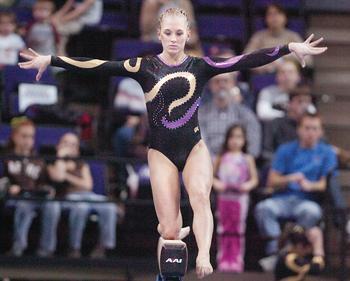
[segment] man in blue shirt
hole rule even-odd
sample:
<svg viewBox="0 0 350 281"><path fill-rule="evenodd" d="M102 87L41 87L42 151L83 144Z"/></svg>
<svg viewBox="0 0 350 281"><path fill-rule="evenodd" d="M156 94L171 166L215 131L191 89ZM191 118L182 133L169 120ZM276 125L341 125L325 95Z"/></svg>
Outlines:
<svg viewBox="0 0 350 281"><path fill-rule="evenodd" d="M321 118L317 115L313 114L306 114L301 119L297 130L298 140L293 141L282 145L277 149L268 178L268 186L274 190L272 197L262 201L256 206L255 215L260 233L270 240L267 244L266 251L266 255L272 255L278 252L278 239L281 233L279 219L292 219L308 231L314 228L318 223L322 217L322 212L321 208L314 197L314 192L322 192L326 190L327 176L330 172L336 168L337 162L336 155L332 147L321 140L323 133ZM311 241L314 247L314 253L321 256L324 256L322 237L316 237L315 241Z"/></svg>

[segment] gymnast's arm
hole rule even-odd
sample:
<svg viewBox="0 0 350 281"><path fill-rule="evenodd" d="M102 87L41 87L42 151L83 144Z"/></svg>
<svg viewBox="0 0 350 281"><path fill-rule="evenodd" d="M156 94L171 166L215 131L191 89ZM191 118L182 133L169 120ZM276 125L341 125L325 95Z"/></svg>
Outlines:
<svg viewBox="0 0 350 281"><path fill-rule="evenodd" d="M40 55L31 49L29 49L27 53L21 53L20 55L28 61L20 63L19 62L19 66L24 69L38 69L38 73L35 80L39 81L43 73L49 65L64 68L68 70L75 71L82 73L88 73L108 75L113 75L128 76L137 80L140 73L141 62L142 58L135 58L123 61L107 61L95 59L79 58L74 58L50 56L51 55L46 56Z"/></svg>
<svg viewBox="0 0 350 281"><path fill-rule="evenodd" d="M211 77L223 73L237 71L252 68L258 67L273 62L281 57L290 53L290 51L287 45L286 46L271 48L261 49L252 53L236 56L229 58L216 58L204 57L203 59L206 64L206 73Z"/></svg>
<svg viewBox="0 0 350 281"><path fill-rule="evenodd" d="M203 60L205 63L205 69L208 76L211 77L221 73L237 71L252 68L258 67L272 62L278 59L283 56L288 54L292 52L299 60L303 67L305 66L305 57L308 55L317 55L322 53L326 51L328 47L317 47L318 44L323 41L323 37L315 41L312 41L314 35L312 35L307 39L301 43L292 42L287 45L270 48L262 49L249 54L244 54L239 56L235 56L230 58L216 58L204 57Z"/></svg>

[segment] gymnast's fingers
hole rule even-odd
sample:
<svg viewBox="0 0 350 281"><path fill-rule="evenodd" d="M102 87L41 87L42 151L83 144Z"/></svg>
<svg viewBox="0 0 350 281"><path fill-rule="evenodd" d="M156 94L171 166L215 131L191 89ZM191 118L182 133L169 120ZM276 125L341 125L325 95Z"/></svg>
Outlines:
<svg viewBox="0 0 350 281"><path fill-rule="evenodd" d="M20 52L20 56L25 59L30 60L34 59L34 56L23 52Z"/></svg>
<svg viewBox="0 0 350 281"><path fill-rule="evenodd" d="M310 43L314 36L314 34L311 34L305 41L305 43Z"/></svg>
<svg viewBox="0 0 350 281"><path fill-rule="evenodd" d="M312 47L316 47L319 43L323 41L325 39L322 37L317 40L310 43L310 44Z"/></svg>
<svg viewBox="0 0 350 281"><path fill-rule="evenodd" d="M35 56L40 56L38 53L33 50L34 49L29 48L28 50Z"/></svg>
<svg viewBox="0 0 350 281"><path fill-rule="evenodd" d="M328 48L329 47L315 47L311 48L311 53L312 55L316 55L324 53Z"/></svg>
<svg viewBox="0 0 350 281"><path fill-rule="evenodd" d="M31 62L27 63L18 63L19 67L23 69L29 69L33 68L33 66Z"/></svg>

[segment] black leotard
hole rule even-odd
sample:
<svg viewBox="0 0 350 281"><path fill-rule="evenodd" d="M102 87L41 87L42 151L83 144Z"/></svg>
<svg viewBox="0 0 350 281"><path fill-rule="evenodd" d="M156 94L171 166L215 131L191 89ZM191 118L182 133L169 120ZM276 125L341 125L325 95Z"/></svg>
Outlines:
<svg viewBox="0 0 350 281"><path fill-rule="evenodd" d="M123 61L105 61L93 59L58 57L52 56L51 65L72 70L113 75L128 76L137 80L143 88L146 102L151 133L150 142L150 147L162 153L175 164L179 171L183 171L188 155L201 138L198 122L198 108L200 104L200 98L203 87L210 78L218 74L256 67L267 64L290 52L287 46L263 49L250 54L237 56L226 59L208 57L200 58L188 56L181 64L171 66L162 61L159 56L149 56L141 58L134 58Z"/></svg>

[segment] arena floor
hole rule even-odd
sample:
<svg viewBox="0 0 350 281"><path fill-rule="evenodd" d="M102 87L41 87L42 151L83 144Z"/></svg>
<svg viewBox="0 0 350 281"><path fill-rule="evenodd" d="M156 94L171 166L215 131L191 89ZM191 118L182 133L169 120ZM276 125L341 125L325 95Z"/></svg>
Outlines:
<svg viewBox="0 0 350 281"><path fill-rule="evenodd" d="M56 259L25 258L20 260L14 258L0 257L0 277L4 278L9 277L11 281L20 281L25 280L40 281L38 280L53 281L65 280L74 281L86 281L90 280L99 281L155 281L155 270L153 270L154 264L149 264L149 260L140 260L135 263L135 267L133 267L130 260L114 260L101 262L97 260L85 259L80 260ZM215 272L214 274L206 278L205 281L272 281L274 277L270 274L255 272L248 272L241 274L228 274ZM336 281L336 277L310 277L306 281ZM185 279L187 281L193 281L197 280L194 270L190 270Z"/></svg>

